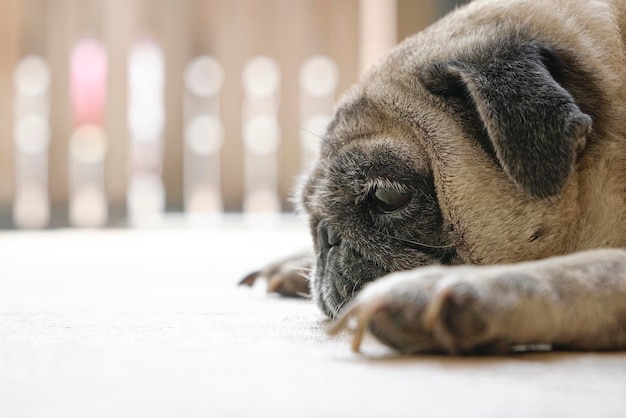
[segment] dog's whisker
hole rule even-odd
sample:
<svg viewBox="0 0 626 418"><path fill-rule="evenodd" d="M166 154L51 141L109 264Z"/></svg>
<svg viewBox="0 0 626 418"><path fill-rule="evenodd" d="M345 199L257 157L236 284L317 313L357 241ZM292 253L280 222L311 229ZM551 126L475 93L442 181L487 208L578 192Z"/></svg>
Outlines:
<svg viewBox="0 0 626 418"><path fill-rule="evenodd" d="M416 246L434 249L450 249L454 247L453 245L437 245L427 244L422 242L411 240L404 238L391 235L378 230L373 231L380 235L390 239L402 242Z"/></svg>
<svg viewBox="0 0 626 418"><path fill-rule="evenodd" d="M342 302L340 304L337 309L337 312L340 313L343 308L349 300L348 298L344 298Z"/></svg>
<svg viewBox="0 0 626 418"><path fill-rule="evenodd" d="M354 299L357 287L361 284L362 280L362 278L359 278L352 288L351 297L351 299Z"/></svg>
<svg viewBox="0 0 626 418"><path fill-rule="evenodd" d="M300 129L305 132L313 136L318 139L322 142L328 145L330 145L330 143L327 138L308 129L303 127L300 128Z"/></svg>

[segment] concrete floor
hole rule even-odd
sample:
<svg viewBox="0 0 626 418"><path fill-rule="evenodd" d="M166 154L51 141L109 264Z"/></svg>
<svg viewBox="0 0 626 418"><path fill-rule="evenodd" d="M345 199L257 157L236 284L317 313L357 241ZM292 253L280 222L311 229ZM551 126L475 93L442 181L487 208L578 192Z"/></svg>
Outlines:
<svg viewBox="0 0 626 418"><path fill-rule="evenodd" d="M351 353L347 335L331 338L326 335L327 323L311 302L265 296L261 285L251 289L235 287L238 278L267 260L306 246L309 240L303 229L290 226L248 228L238 224L212 228L167 228L155 230L62 231L1 234L0 242L0 417L326 417L626 417L626 353L550 353L524 354L508 357L456 358L437 356L399 357L373 341L366 341L363 355Z"/></svg>

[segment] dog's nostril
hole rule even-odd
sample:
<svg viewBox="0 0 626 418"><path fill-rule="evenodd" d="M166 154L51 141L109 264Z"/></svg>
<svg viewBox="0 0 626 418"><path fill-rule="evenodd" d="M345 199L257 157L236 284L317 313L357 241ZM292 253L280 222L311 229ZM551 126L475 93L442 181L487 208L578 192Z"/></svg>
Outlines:
<svg viewBox="0 0 626 418"><path fill-rule="evenodd" d="M339 244L341 240L338 234L325 222L321 222L318 227L318 238L320 247L328 249Z"/></svg>

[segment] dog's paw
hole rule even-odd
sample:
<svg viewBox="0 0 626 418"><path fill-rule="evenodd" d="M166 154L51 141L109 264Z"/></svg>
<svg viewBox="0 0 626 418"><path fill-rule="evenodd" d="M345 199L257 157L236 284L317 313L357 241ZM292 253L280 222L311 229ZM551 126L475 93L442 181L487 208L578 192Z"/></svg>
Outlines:
<svg viewBox="0 0 626 418"><path fill-rule="evenodd" d="M239 283L239 285L252 286L259 279L265 279L267 282L267 293L275 293L289 297L304 297L308 298L310 294L308 275L312 264L312 260L310 254L297 254L270 264L259 270L253 272L244 277Z"/></svg>
<svg viewBox="0 0 626 418"><path fill-rule="evenodd" d="M487 352L491 353L503 351L509 351L507 347L502 345L500 341L491 338L490 320L488 303L481 298L476 286L464 281L458 281L441 286L430 301L422 319L425 327L431 331L439 345L449 353L453 354L474 352L473 353Z"/></svg>
<svg viewBox="0 0 626 418"><path fill-rule="evenodd" d="M480 284L471 280L472 270L460 268L430 267L391 275L368 285L350 306L341 313L330 332L334 334L352 325L353 339L352 346L355 351L359 350L364 333L367 329L379 340L385 344L405 353L430 352L444 352L454 354L508 351L508 346L501 341L493 337L489 301L484 299L484 292L479 288Z"/></svg>

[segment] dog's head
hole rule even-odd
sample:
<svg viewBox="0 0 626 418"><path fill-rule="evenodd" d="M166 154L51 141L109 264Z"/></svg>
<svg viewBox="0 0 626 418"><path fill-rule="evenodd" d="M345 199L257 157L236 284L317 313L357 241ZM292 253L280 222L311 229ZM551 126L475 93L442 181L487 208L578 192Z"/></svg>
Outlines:
<svg viewBox="0 0 626 418"><path fill-rule="evenodd" d="M320 307L331 317L366 283L389 272L430 264L497 263L533 259L568 251L577 214L576 160L597 132L596 119L601 119L604 104L594 82L594 76L573 52L548 39L539 39L515 28L508 30L503 25L483 26L470 31L465 20L455 24L452 17L441 30L432 29L404 42L392 52L343 98L323 140L320 160L301 187L301 206L309 220L318 262L312 274L311 290ZM466 35L449 34L459 24Z"/></svg>

